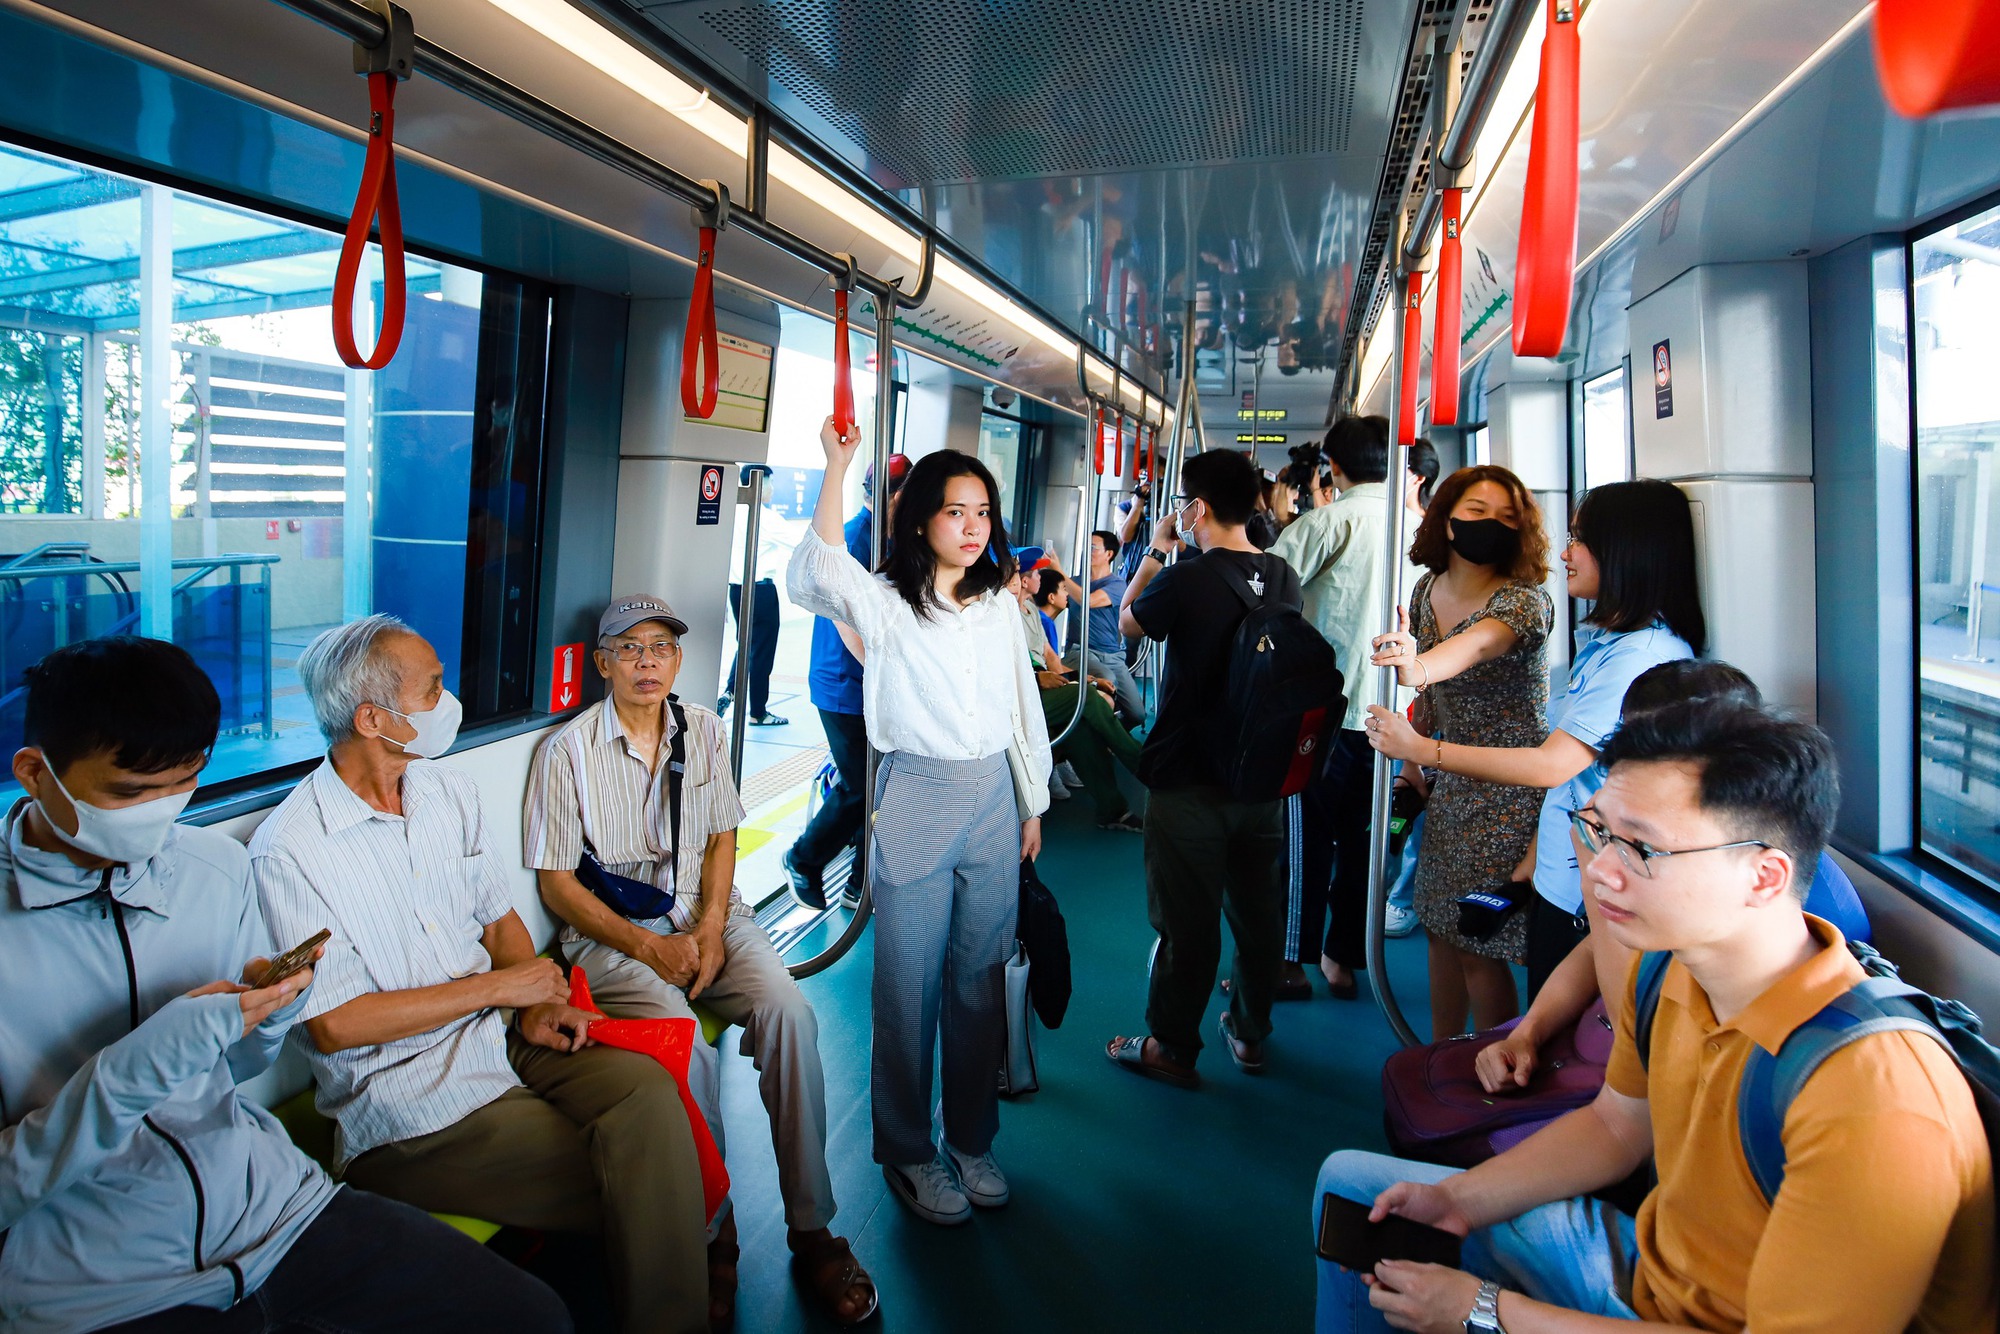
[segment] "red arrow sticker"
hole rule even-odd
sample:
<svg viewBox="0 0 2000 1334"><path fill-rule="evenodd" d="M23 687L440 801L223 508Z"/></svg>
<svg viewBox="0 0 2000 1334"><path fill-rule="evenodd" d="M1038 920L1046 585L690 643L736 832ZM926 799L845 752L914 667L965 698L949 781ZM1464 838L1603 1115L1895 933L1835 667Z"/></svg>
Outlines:
<svg viewBox="0 0 2000 1334"><path fill-rule="evenodd" d="M548 713L559 713L575 708L581 701L582 688L581 671L585 646L582 642L555 647L552 667L551 690Z"/></svg>

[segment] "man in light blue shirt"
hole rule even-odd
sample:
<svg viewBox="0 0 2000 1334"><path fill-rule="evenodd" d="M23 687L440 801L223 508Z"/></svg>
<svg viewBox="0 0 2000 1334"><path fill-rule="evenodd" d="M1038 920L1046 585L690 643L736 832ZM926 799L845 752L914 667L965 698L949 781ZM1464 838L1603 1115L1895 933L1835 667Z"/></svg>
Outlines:
<svg viewBox="0 0 2000 1334"><path fill-rule="evenodd" d="M213 686L185 651L163 641L119 637L70 645L28 670L25 747L13 756L13 774L28 794L6 816L0 850L0 1330L28 1334L85 1329L231 1331L302 1327L329 1330L567 1330L564 1307L545 1286L416 1209L336 1186L237 1085L266 1068L298 1016L313 968L260 986L273 947L249 884L246 851L222 833L176 825L216 737L220 706Z"/></svg>

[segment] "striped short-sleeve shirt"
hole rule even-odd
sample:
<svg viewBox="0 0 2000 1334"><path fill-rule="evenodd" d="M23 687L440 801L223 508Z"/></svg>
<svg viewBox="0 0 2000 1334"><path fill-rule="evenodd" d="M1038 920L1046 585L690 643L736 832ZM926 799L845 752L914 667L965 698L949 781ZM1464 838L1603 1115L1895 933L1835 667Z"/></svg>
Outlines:
<svg viewBox="0 0 2000 1334"><path fill-rule="evenodd" d="M690 930L700 916L702 860L709 837L738 828L745 815L729 766L724 728L714 711L684 703L689 735L685 747L678 858L667 856L673 840L668 807L668 759L675 724L668 712L656 757L639 754L621 724L609 697L549 736L538 751L524 803L524 863L534 869L575 871L586 844L606 870L676 892L669 915L634 923L658 934ZM574 927L564 927L563 941L583 939ZM738 901L732 886L731 907Z"/></svg>
<svg viewBox="0 0 2000 1334"><path fill-rule="evenodd" d="M433 763L415 760L404 773L401 816L375 810L348 787L328 760L296 787L261 826L250 844L253 875L272 936L292 943L326 927L332 932L300 1019L313 1019L363 995L433 986L492 970L492 961L482 943L483 930L514 910L505 881L488 843L475 785L468 775ZM322 1055L309 1041L300 1041L317 1083L319 1109L338 1123L337 1168L371 1148L444 1129L521 1083L506 1056L504 1024L498 1009L485 1009L427 1032L391 1042Z"/></svg>

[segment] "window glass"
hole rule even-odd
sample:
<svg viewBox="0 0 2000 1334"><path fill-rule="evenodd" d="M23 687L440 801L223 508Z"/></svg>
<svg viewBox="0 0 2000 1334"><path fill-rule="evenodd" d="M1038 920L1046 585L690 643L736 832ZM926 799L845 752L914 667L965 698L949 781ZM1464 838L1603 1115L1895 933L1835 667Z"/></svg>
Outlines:
<svg viewBox="0 0 2000 1334"><path fill-rule="evenodd" d="M1993 374L2000 346L2000 208L1961 221L1913 244L1913 366L1917 436L1917 586L1920 693L1918 753L1921 848L2000 884L2000 599L2000 552L1996 552L1994 448L2000 440L2000 379Z"/></svg>
<svg viewBox="0 0 2000 1334"><path fill-rule="evenodd" d="M511 549L505 525L530 515L521 480L537 478L547 306L521 283L410 255L406 327L395 359L379 373L345 369L332 348L330 308L340 235L0 144L0 695L0 749L10 753L22 736L21 670L59 645L126 632L172 639L190 651L215 683L222 700L222 729L205 784L317 757L323 746L295 671L299 652L320 629L375 611L398 614L438 647L450 686L465 695L466 634L483 635L481 616L467 614L468 566ZM370 347L381 293L380 252L370 246L361 281L360 342ZM487 690L488 703L526 700L525 687ZM165 356L152 388L146 348L154 337ZM532 466L515 466L522 442L536 453ZM468 698L468 720L492 714Z"/></svg>
<svg viewBox="0 0 2000 1334"><path fill-rule="evenodd" d="M1471 429L1466 436L1466 458L1467 466L1478 466L1490 463L1490 434L1488 426L1482 425Z"/></svg>
<svg viewBox="0 0 2000 1334"><path fill-rule="evenodd" d="M1584 484L1587 489L1608 483L1631 480L1631 452L1628 434L1627 377L1622 367L1583 383Z"/></svg>
<svg viewBox="0 0 2000 1334"><path fill-rule="evenodd" d="M1015 481L1019 475L1024 431L1020 419L985 410L981 416L977 455L994 476L1000 487L1002 510L1011 524L1019 511L1020 493Z"/></svg>

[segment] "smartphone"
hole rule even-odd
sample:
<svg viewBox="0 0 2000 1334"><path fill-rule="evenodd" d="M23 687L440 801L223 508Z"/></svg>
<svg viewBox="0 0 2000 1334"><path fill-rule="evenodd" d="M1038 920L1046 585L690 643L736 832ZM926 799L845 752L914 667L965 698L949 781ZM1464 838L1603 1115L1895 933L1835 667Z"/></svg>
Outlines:
<svg viewBox="0 0 2000 1334"><path fill-rule="evenodd" d="M267 988L303 970L312 964L314 952L330 938L330 930L323 928L308 939L272 960L257 985L259 989Z"/></svg>
<svg viewBox="0 0 2000 1334"><path fill-rule="evenodd" d="M1391 1214L1379 1223L1369 1221L1371 1206L1329 1192L1322 1196L1321 1223L1317 1247L1317 1255L1358 1273L1370 1272L1381 1260L1405 1260L1459 1268L1461 1238L1447 1231Z"/></svg>

